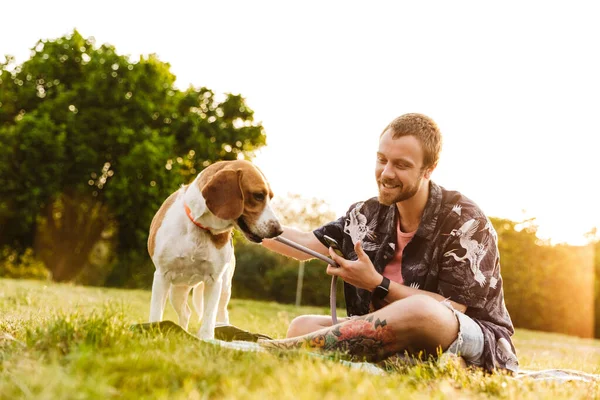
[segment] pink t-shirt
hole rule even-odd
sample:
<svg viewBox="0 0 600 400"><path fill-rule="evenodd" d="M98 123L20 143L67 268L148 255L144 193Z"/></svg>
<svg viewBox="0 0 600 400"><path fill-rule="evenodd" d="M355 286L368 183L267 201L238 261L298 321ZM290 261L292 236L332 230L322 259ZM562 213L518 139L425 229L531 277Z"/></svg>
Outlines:
<svg viewBox="0 0 600 400"><path fill-rule="evenodd" d="M392 281L403 284L402 269L402 258L403 250L405 247L415 235L416 231L405 233L401 231L400 219L398 219L397 228L397 242L396 251L394 256L386 266L383 272L383 276L386 277Z"/></svg>

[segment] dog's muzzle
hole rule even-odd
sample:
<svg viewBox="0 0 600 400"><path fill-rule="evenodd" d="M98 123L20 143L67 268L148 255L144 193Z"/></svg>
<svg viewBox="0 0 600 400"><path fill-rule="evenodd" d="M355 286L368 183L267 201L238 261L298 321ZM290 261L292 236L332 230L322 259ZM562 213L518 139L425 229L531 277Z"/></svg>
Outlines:
<svg viewBox="0 0 600 400"><path fill-rule="evenodd" d="M263 239L268 238L272 238L280 235L283 231L282 227L278 221L270 221L267 226L260 235L252 231L242 216L236 221L238 226L247 239L255 243L260 243Z"/></svg>

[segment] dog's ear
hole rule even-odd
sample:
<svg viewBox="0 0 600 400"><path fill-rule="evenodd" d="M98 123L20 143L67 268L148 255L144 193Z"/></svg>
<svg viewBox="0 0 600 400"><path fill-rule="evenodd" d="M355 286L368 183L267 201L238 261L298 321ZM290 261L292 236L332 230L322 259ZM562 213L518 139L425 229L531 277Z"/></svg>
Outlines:
<svg viewBox="0 0 600 400"><path fill-rule="evenodd" d="M202 195L206 202L208 208L216 217L226 220L234 220L238 218L242 215L244 207L244 199L241 186L242 169L236 170L222 170L216 173L201 190Z"/></svg>

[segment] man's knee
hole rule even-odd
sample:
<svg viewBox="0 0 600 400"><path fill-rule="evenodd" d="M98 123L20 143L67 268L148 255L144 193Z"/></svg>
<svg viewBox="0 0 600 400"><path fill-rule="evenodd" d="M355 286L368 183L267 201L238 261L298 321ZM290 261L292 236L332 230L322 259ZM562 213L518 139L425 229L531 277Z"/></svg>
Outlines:
<svg viewBox="0 0 600 400"><path fill-rule="evenodd" d="M417 294L392 303L388 307L400 309L403 313L408 314L412 316L418 316L420 315L425 316L430 313L437 309L439 302L427 295Z"/></svg>
<svg viewBox="0 0 600 400"><path fill-rule="evenodd" d="M290 337L299 336L295 333L298 331L304 326L305 326L310 317L310 316L305 315L301 315L293 319L288 328L287 335L285 336Z"/></svg>
<svg viewBox="0 0 600 400"><path fill-rule="evenodd" d="M438 325L446 321L450 321L455 319L451 311L437 300L427 295L414 295L404 299L393 303L388 306L405 316L404 320L416 329L423 328L432 325Z"/></svg>
<svg viewBox="0 0 600 400"><path fill-rule="evenodd" d="M444 348L454 340L458 332L458 321L452 310L451 310L439 301L431 297L424 295L415 295L392 304L388 307L397 307L397 309L390 311L404 314L403 323L407 332L410 336L415 344L430 348L434 346L440 345Z"/></svg>

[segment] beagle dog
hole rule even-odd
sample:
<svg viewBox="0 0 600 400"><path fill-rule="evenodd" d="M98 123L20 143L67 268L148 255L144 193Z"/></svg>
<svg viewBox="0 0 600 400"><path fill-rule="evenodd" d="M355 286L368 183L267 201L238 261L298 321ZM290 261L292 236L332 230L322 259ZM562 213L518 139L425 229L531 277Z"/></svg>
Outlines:
<svg viewBox="0 0 600 400"><path fill-rule="evenodd" d="M190 184L182 187L166 199L152 220L148 244L149 254L156 268L153 280L149 322L161 321L168 296L178 316L180 325L187 330L191 312L188 302L189 293L193 289L192 302L196 311L201 316L201 325L198 335L201 339L213 339L215 324L229 324L227 306L230 299L232 277L236 266L231 237L233 227L241 231L249 241L259 243L265 238L271 238L282 234L282 228L270 206L273 194L265 177L260 170L246 160L216 162L205 169Z"/></svg>

